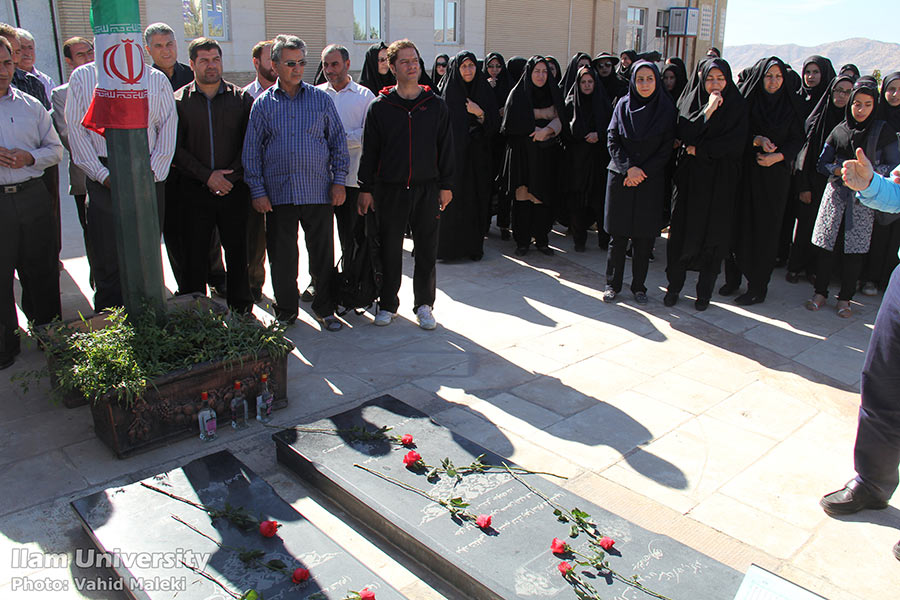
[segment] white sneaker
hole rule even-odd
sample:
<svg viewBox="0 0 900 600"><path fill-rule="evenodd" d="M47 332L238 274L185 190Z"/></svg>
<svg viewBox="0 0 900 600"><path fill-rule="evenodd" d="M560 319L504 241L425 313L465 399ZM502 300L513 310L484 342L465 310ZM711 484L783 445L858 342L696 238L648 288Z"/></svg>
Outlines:
<svg viewBox="0 0 900 600"><path fill-rule="evenodd" d="M874 282L868 281L861 287L861 293L866 296L875 296L878 294L878 290Z"/></svg>
<svg viewBox="0 0 900 600"><path fill-rule="evenodd" d="M389 325L396 316L396 313L384 310L379 309L374 319L374 325L379 326L385 326Z"/></svg>
<svg viewBox="0 0 900 600"><path fill-rule="evenodd" d="M421 305L416 312L419 327L426 330L432 330L436 328L437 324L435 319L433 316L431 307L427 305Z"/></svg>

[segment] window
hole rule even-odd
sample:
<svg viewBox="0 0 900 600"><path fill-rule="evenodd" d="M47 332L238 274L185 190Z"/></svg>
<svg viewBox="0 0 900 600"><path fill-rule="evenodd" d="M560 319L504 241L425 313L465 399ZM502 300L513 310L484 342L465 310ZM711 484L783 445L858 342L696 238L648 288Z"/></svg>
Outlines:
<svg viewBox="0 0 900 600"><path fill-rule="evenodd" d="M434 41L437 43L455 43L459 41L458 31L459 15L459 2L452 0L434 0Z"/></svg>
<svg viewBox="0 0 900 600"><path fill-rule="evenodd" d="M379 40L382 38L381 26L381 0L353 0L354 22L354 40L362 41Z"/></svg>
<svg viewBox="0 0 900 600"><path fill-rule="evenodd" d="M667 36L669 23L669 12L666 10L657 10L656 33L655 38L664 38Z"/></svg>
<svg viewBox="0 0 900 600"><path fill-rule="evenodd" d="M628 6L626 20L626 49L632 49L639 53L644 50L644 42L645 34L644 30L646 19L646 9L629 7Z"/></svg>
<svg viewBox="0 0 900 600"><path fill-rule="evenodd" d="M229 33L228 29L227 8L226 0L183 0L183 14L185 38L189 40L199 37L207 37L218 40L227 40Z"/></svg>

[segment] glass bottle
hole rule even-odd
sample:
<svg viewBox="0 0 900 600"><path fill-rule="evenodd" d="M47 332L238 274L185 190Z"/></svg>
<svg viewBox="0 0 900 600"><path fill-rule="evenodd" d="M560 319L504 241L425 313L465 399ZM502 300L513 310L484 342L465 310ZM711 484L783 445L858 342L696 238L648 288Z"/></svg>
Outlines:
<svg viewBox="0 0 900 600"><path fill-rule="evenodd" d="M208 393L205 391L201 393L201 402L202 408L198 413L198 417L200 433L200 439L204 441L211 441L217 438L216 430L217 428L217 416L215 412L209 404L208 399Z"/></svg>
<svg viewBox="0 0 900 600"><path fill-rule="evenodd" d="M248 419L248 405L242 390L241 382L236 380L234 383L234 394L230 404L231 410L231 424L234 429L243 429L249 426Z"/></svg>
<svg viewBox="0 0 900 600"><path fill-rule="evenodd" d="M273 394L270 390L268 383L268 374L261 374L260 392L256 399L256 419L263 423L267 423L271 421L271 415L273 399Z"/></svg>

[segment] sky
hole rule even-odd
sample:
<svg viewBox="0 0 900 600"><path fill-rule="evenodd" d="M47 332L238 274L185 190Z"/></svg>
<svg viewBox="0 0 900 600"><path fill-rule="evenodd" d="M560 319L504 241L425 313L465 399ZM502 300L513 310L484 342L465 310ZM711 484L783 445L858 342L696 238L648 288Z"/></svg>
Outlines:
<svg viewBox="0 0 900 600"><path fill-rule="evenodd" d="M728 0L725 36L725 46L752 44L796 44L802 46L811 46L856 37L863 37L886 42L900 43L900 1L896 0Z"/></svg>

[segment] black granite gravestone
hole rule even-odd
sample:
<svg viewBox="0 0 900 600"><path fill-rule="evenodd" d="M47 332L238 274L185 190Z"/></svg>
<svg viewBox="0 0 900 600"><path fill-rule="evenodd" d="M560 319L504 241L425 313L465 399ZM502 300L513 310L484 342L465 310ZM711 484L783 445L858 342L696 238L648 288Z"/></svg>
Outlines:
<svg viewBox="0 0 900 600"><path fill-rule="evenodd" d="M404 597L348 553L337 543L307 520L284 500L262 479L226 450L193 461L185 466L144 480L148 484L180 497L215 508L244 507L255 519L279 521L282 525L275 537L264 538L256 528L244 532L222 517L212 522L204 511L144 487L140 482L119 488L111 488L77 500L71 504L100 553L79 551L81 562L111 567L118 577L112 584L134 598L148 599L175 598L179 600L233 598L211 580L182 565L181 561L200 569L239 595L254 588L267 600L340 600L347 597L349 591L367 588L375 593L378 600L399 599ZM298 567L309 569L310 577L305 583L293 584L289 575L259 567L248 567L235 551L225 549L173 519L174 515L228 547L265 550L263 561L280 559L291 572ZM88 588L93 583L107 586L110 582L85 582Z"/></svg>
<svg viewBox="0 0 900 600"><path fill-rule="evenodd" d="M576 594L557 568L562 559L550 553L550 543L555 536L581 551L587 545L585 533L569 539L569 525L558 521L550 504L507 473L467 474L460 483L444 475L436 485L428 482L424 473L411 471L401 461L408 450L384 441L359 441L359 437L347 433L332 435L286 429L275 434L278 460L315 486L372 529L472 599L576 599ZM610 566L628 579L634 574L644 586L673 600L720 600L732 598L740 585L742 574L670 538L639 527L601 508L603 498L586 500L537 475L523 475L529 484L566 509L578 508L590 514L601 532L617 540L609 559ZM411 434L425 463L436 466L447 456L456 466L466 465L483 453L485 463L500 465L505 459L431 420L427 415L390 396L382 396L357 408L302 427L341 430L364 427L372 431L384 426L393 427L391 434ZM446 509L419 495L355 466L354 462L442 498L461 497L470 504L468 512L492 515L492 529L486 533L471 524L454 521ZM578 567L576 571L605 598L638 599L652 597L613 578L590 578L591 569Z"/></svg>

